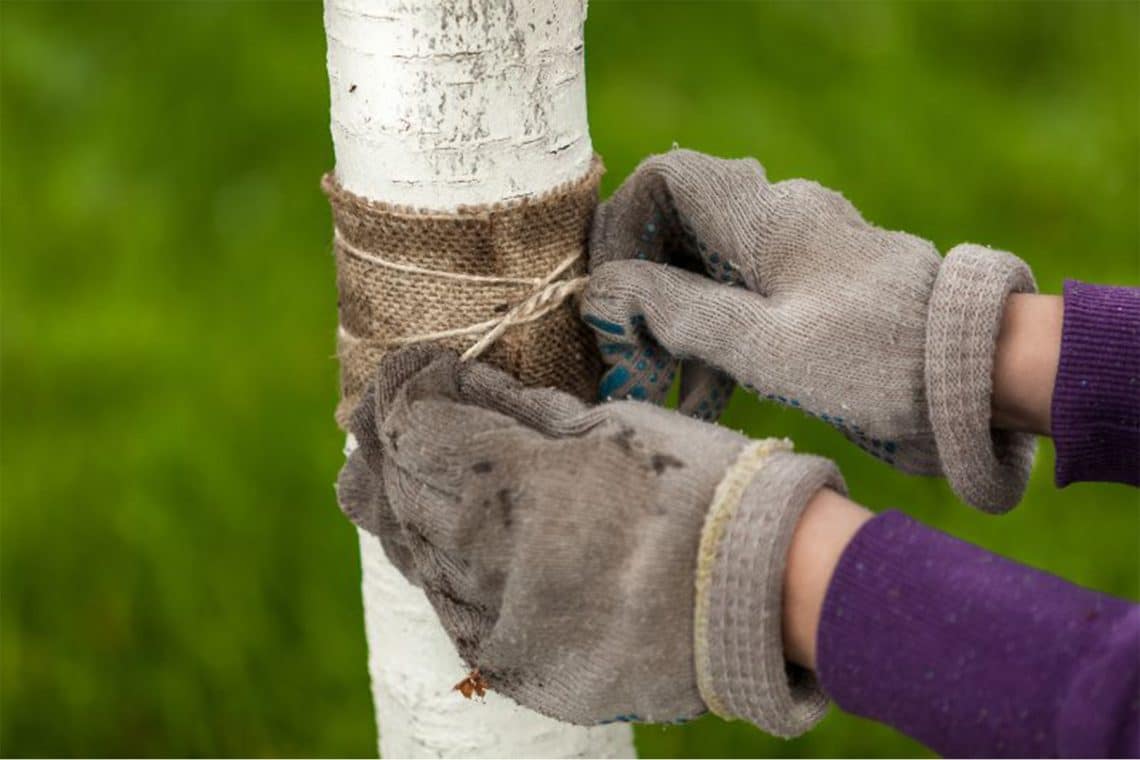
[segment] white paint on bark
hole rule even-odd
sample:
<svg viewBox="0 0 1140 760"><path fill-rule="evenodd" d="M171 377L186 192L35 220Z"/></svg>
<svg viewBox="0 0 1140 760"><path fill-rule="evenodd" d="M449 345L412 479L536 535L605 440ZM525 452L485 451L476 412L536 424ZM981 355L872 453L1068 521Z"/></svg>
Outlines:
<svg viewBox="0 0 1140 760"><path fill-rule="evenodd" d="M375 200L441 211L529 196L582 176L591 164L592 148L587 127L582 30L586 9L584 0L324 0L331 99L331 123L338 179L347 190ZM382 755L393 757L634 757L631 729L621 724L589 728L563 724L527 710L491 691L483 700L466 700L451 687L467 673L423 593L408 584L387 560L377 539L361 531L360 540L369 664Z"/></svg>

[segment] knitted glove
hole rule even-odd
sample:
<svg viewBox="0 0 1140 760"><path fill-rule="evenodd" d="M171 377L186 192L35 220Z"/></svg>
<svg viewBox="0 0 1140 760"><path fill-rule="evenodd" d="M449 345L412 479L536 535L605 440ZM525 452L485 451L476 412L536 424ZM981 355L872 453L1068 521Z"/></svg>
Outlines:
<svg viewBox="0 0 1140 760"><path fill-rule="evenodd" d="M750 389L830 423L863 449L908 473L945 474L962 499L984 511L1003 512L1020 501L1032 463L1035 441L1030 435L990 430L993 355L1007 293L1036 290L1029 268L1013 255L970 244L958 245L943 259L927 240L869 225L842 195L800 178L770 185L756 160L722 160L682 149L647 159L597 213L591 240L591 279L582 303L583 318L595 329L609 369L601 381L602 396L663 400L678 360L698 360L725 373ZM681 408L709 420L718 415L729 394L715 383L683 382Z"/></svg>
<svg viewBox="0 0 1140 760"><path fill-rule="evenodd" d="M378 537L389 559L412 584L419 586L419 580L406 539L389 504L384 488L383 471L383 450L375 423L378 396L391 397L395 391L394 387L384 384L384 376L368 385L348 421L348 428L356 445L349 453L346 463L339 475L336 487L338 503L346 517L358 527ZM393 355L391 360L398 366L409 357ZM395 377L400 372L391 372Z"/></svg>
<svg viewBox="0 0 1140 760"><path fill-rule="evenodd" d="M794 454L786 441L751 442L736 433L647 404L627 401L591 407L559 391L528 389L488 364L461 364L451 352L413 346L383 359L377 372L373 427L383 449L380 481L364 456L350 458L341 476L341 499L363 499L366 505L346 504L349 515L369 511L368 491L381 482L401 539L384 542L407 550L415 574L463 659L495 690L555 719L581 724L627 721L667 722L688 719L710 709L723 716L745 718L774 735L794 736L812 727L827 705L810 673L786 663L783 656L781 600L786 553L800 512L819 487L844 488L840 476L829 460Z"/></svg>

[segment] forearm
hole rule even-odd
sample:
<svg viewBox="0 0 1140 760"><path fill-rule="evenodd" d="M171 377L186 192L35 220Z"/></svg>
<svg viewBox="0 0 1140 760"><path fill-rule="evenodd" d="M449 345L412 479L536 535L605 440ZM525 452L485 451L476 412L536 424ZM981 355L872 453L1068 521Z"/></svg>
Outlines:
<svg viewBox="0 0 1140 760"><path fill-rule="evenodd" d="M1057 452L1055 478L1058 486L1081 481L1108 481L1140 485L1140 289L1102 286L1067 281L1064 297L1012 293L1007 300L994 360L992 407L992 427L1052 436Z"/></svg>
<svg viewBox="0 0 1140 760"><path fill-rule="evenodd" d="M863 525L874 516L870 511L833 490L821 488L809 502L796 527L788 553L783 598L783 628L785 655L790 661L812 670L816 669L816 645L819 622L828 585L844 550Z"/></svg>
<svg viewBox="0 0 1140 760"><path fill-rule="evenodd" d="M894 511L871 519L868 511L832 491L820 491L807 508L790 546L784 591L784 641L787 659L815 670L826 692L844 709L882 722L918 739L940 753L952 755L1133 755L1140 752L1140 657L1140 608L1004 559L923 526Z"/></svg>
<svg viewBox="0 0 1140 760"><path fill-rule="evenodd" d="M1063 305L1061 297L1026 293L1013 293L1007 298L994 359L992 410L992 423L995 428L1048 435L1050 430L1050 410L1060 353L1063 319Z"/></svg>

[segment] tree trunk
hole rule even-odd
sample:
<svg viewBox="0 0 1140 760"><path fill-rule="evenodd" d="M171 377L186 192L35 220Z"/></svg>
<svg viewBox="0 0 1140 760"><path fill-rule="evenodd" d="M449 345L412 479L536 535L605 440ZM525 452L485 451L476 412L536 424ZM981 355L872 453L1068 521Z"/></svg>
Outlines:
<svg viewBox="0 0 1140 760"><path fill-rule="evenodd" d="M439 211L529 197L581 177L589 170L593 152L587 128L582 32L585 0L324 0L336 176L346 190L372 200ZM390 564L374 536L360 532L363 590L370 673L382 755L394 757L461 756L530 757L633 757L631 728L622 724L587 728L564 724L533 713L492 692L483 700L467 700L450 688L467 672L421 591L409 585Z"/></svg>

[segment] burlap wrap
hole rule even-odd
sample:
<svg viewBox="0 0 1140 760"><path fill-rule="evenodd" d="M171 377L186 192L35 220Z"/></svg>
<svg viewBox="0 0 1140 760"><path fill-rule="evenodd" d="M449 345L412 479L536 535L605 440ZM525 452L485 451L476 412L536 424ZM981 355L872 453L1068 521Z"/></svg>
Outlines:
<svg viewBox="0 0 1140 760"><path fill-rule="evenodd" d="M343 190L331 172L323 177L322 187L330 200L335 226L349 244L383 260L431 270L481 276L542 278L570 255L580 251L581 259L562 276L568 278L586 273L585 248L603 166L596 157L587 173L578 180L535 197L491 206L465 207L454 213L425 212L370 201ZM393 339L466 326L499 316L531 294L533 286L523 283L471 282L389 268L354 255L339 242L335 244L341 329L349 335L338 337L342 397L335 416L342 429L381 356L392 348ZM601 365L593 337L578 317L576 303L571 300L535 322L512 327L495 342L481 358L511 372L529 386L555 386L585 399L593 398ZM479 336L440 339L439 344L461 351L472 345Z"/></svg>

